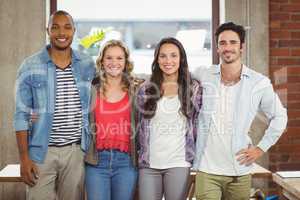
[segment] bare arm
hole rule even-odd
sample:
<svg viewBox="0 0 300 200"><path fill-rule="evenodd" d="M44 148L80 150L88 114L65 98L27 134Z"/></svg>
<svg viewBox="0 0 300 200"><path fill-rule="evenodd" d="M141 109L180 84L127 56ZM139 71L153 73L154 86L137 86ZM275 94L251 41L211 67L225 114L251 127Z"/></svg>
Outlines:
<svg viewBox="0 0 300 200"><path fill-rule="evenodd" d="M21 176L24 182L28 185L32 187L33 186L36 184L38 177L38 171L36 166L32 160L30 159L28 150L27 133L28 135L27 131L17 131L16 134L17 142L19 151L20 161L20 166Z"/></svg>

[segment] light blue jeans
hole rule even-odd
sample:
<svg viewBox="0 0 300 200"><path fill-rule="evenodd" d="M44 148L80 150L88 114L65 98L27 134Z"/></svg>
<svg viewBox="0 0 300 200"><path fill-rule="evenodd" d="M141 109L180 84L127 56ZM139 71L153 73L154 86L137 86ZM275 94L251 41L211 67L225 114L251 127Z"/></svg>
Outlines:
<svg viewBox="0 0 300 200"><path fill-rule="evenodd" d="M133 167L132 162L130 157L127 153L121 152L117 150L106 150L98 152L99 162L97 166L86 164L85 170L85 174L86 188L88 200L132 200L134 195L137 177L137 170Z"/></svg>

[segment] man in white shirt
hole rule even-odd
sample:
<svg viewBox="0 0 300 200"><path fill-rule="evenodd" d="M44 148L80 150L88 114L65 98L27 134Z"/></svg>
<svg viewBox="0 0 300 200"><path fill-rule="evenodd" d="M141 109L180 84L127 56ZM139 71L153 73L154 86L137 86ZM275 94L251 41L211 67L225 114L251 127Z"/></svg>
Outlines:
<svg viewBox="0 0 300 200"><path fill-rule="evenodd" d="M194 161L193 168L198 171L196 178L196 196L197 200L224 200L248 200L250 195L251 180L250 171L252 164L277 141L285 129L287 121L286 109L282 105L277 95L274 91L270 79L259 73L254 71L242 64L241 58L245 43L245 30L242 26L229 22L221 25L215 33L217 42L217 51L221 59L221 64L202 71L196 74L201 81L203 86L203 91L202 108L199 117L199 125L196 149L196 156ZM257 111L262 111L268 119L269 125L263 137L256 147L254 146L248 134L249 129Z"/></svg>

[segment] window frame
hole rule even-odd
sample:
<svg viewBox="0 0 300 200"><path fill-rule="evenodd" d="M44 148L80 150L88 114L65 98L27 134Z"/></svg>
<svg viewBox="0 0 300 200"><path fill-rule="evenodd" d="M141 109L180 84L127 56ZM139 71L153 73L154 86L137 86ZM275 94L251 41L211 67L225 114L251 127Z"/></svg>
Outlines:
<svg viewBox="0 0 300 200"><path fill-rule="evenodd" d="M217 28L220 24L220 4L219 0L212 0L212 34L213 34L211 38L212 38L212 64L214 65L219 64L219 55L218 57L216 46L217 48L216 41L215 34L214 34ZM50 15L57 10L57 0L50 0Z"/></svg>

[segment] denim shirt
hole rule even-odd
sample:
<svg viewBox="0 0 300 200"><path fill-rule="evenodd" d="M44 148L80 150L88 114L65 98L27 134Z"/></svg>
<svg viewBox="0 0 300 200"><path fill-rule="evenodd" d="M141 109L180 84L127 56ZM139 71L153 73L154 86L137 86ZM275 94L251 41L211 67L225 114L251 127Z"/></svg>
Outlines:
<svg viewBox="0 0 300 200"><path fill-rule="evenodd" d="M248 134L251 124L257 113L260 111L264 113L268 120L269 124L262 139L259 142L257 146L265 152L273 145L275 144L285 129L287 122L287 114L286 110L282 105L276 93L274 92L273 87L270 81L266 76L254 71L243 65L240 80L241 86L237 94L237 98L233 113L233 133L231 145L232 155L235 161L233 164L237 174L248 174L252 166L240 165L236 158L236 153L240 150L253 144ZM199 117L198 138L196 146L196 156L194 162L193 169L199 170L202 156L206 147L206 143L211 126L214 126L216 110L216 101L219 94L218 89L221 82L220 71L220 65L207 69L199 70L194 76L201 81L203 85L203 102Z"/></svg>
<svg viewBox="0 0 300 200"><path fill-rule="evenodd" d="M30 57L26 58L20 67L17 74L15 99L16 103L14 118L14 125L15 131L28 131L28 145L30 157L34 162L43 163L47 152L50 134L52 128L52 124L55 107L56 85L56 67L49 55L47 50L50 46L47 46L40 51ZM78 89L82 107L83 117L82 121L83 125L82 129L81 148L85 151L90 141L88 121L89 105L91 81L93 79L95 72L95 66L93 60L89 57L76 51L72 50L72 70L76 84ZM35 113L39 116L36 122L31 122L30 117L31 113Z"/></svg>
<svg viewBox="0 0 300 200"><path fill-rule="evenodd" d="M149 87L150 83L149 81L142 84L142 85L138 92L137 98L137 102L138 122L136 123L136 127L138 138L138 164L139 168L147 168L151 166L149 162L150 158L149 152L150 154L150 123L151 119L145 118L141 111L143 109L145 101L147 97L145 93L146 89ZM192 163L194 158L195 152L195 144L197 133L197 124L198 120L197 120L202 103L202 88L198 80L193 79L191 87L193 93L191 99L194 106L191 116L187 121L187 127L185 147L185 160Z"/></svg>

